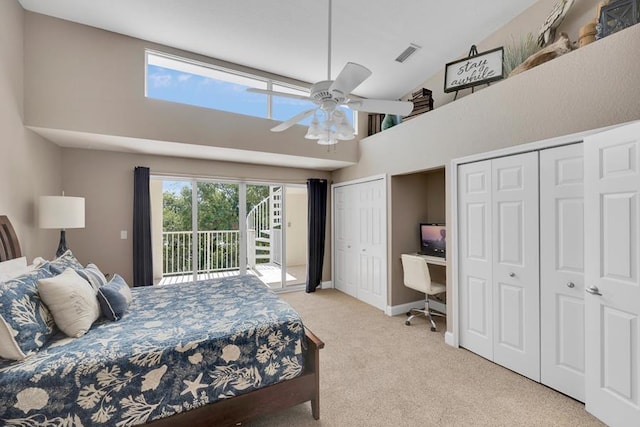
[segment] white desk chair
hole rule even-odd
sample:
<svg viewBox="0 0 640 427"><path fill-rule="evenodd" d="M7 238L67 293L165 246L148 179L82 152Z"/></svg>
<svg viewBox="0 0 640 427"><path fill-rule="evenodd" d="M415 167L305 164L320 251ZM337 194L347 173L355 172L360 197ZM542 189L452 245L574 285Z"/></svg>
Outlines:
<svg viewBox="0 0 640 427"><path fill-rule="evenodd" d="M435 311L429 308L429 297L434 295L443 293L447 290L444 284L432 282L428 266L426 261L423 257L416 255L402 254L401 257L404 274L404 285L417 291L425 293L425 309L412 309L406 314L410 316L405 323L409 326L412 319L417 316L423 315L427 317L431 323L431 331L436 331L436 325L432 317L434 315L445 317L447 315Z"/></svg>

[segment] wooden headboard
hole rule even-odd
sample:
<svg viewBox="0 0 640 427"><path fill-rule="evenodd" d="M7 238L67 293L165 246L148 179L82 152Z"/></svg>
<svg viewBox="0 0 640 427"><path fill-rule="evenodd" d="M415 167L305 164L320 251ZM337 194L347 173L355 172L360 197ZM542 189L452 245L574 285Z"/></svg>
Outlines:
<svg viewBox="0 0 640 427"><path fill-rule="evenodd" d="M7 216L2 215L0 218L0 261L4 261L20 257L22 256L19 242L14 229L10 221Z"/></svg>

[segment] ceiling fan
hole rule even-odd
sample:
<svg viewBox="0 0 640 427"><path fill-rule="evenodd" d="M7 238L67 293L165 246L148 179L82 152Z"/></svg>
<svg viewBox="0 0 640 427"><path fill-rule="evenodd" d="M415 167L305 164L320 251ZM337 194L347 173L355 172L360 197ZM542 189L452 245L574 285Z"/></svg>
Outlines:
<svg viewBox="0 0 640 427"><path fill-rule="evenodd" d="M272 128L271 131L278 132L286 130L295 124L313 115L315 116L305 138L310 139L318 139L319 144L332 145L341 140L353 139L355 132L340 107L345 106L353 110L366 112L399 115L405 116L411 113L413 106L413 102L376 99L365 99L354 96L350 93L367 79L372 73L369 69L359 64L348 62L341 71L335 80L331 80L331 32L332 0L328 0L328 55L327 80L321 81L311 85L310 96L305 96L282 92L253 88L246 89L251 92L285 97L313 102L316 106L300 113ZM324 119L321 124L318 120L318 114L323 115Z"/></svg>

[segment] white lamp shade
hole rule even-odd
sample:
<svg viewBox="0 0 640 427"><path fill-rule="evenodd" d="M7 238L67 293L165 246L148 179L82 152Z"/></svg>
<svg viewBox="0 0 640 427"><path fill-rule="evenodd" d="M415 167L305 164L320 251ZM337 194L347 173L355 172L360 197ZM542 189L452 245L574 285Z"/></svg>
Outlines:
<svg viewBox="0 0 640 427"><path fill-rule="evenodd" d="M85 228L85 199L81 197L55 196L41 196L39 203L39 222L40 228L51 229L60 229L81 228Z"/></svg>

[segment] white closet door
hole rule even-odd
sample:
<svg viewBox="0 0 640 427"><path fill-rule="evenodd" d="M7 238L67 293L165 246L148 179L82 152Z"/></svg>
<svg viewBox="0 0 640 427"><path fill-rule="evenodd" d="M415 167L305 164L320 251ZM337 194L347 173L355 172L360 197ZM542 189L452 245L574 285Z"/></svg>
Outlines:
<svg viewBox="0 0 640 427"><path fill-rule="evenodd" d="M606 423L612 426L637 426L640 419L639 387L640 383L640 280L639 276L640 262L639 246L640 220L639 214L640 204L640 122L585 139L585 226L587 231L585 240L586 260L585 276L586 352L586 409Z"/></svg>
<svg viewBox="0 0 640 427"><path fill-rule="evenodd" d="M493 289L494 361L536 381L540 380L539 284L538 159L538 152L521 154L492 160L493 262Z"/></svg>
<svg viewBox="0 0 640 427"><path fill-rule="evenodd" d="M541 366L541 382L578 400L584 401L584 219L584 190L583 143L544 150L540 152L540 300Z"/></svg>
<svg viewBox="0 0 640 427"><path fill-rule="evenodd" d="M356 224L357 235L358 279L357 297L363 301L382 310L386 309L387 294L386 265L386 194L385 181L380 179L355 185L357 205Z"/></svg>
<svg viewBox="0 0 640 427"><path fill-rule="evenodd" d="M354 203L354 196L355 192L353 186L343 186L341 187L335 187L333 193L334 215L334 246L335 250L334 259L335 263L334 270L334 286L339 290L357 298L357 268L356 229Z"/></svg>
<svg viewBox="0 0 640 427"><path fill-rule="evenodd" d="M491 195L491 160L458 166L458 208L459 212L458 229L459 243L458 247L459 261L459 345L493 361L493 312L491 225L492 212Z"/></svg>

